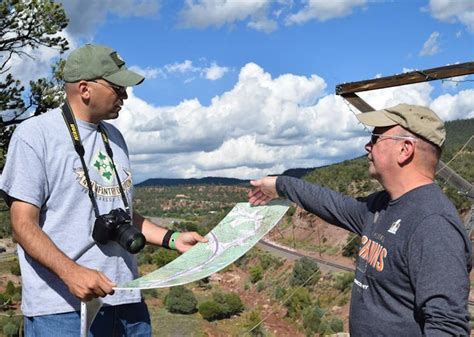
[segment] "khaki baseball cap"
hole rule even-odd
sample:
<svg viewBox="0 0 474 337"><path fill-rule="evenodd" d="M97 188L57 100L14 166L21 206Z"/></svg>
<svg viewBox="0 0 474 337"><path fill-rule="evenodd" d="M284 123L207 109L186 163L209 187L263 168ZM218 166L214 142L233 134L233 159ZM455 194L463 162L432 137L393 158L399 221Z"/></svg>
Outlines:
<svg viewBox="0 0 474 337"><path fill-rule="evenodd" d="M430 109L422 106L405 104L398 104L396 106L380 110L363 113L356 115L360 122L366 125L376 127L385 127L399 125L429 141L441 148L446 138L446 133L443 121Z"/></svg>
<svg viewBox="0 0 474 337"><path fill-rule="evenodd" d="M106 46L87 44L72 52L67 59L64 68L63 77L66 82L75 82L83 80L103 79L116 85L126 87L137 85L144 81L144 77L134 72L127 69L125 62L116 51Z"/></svg>

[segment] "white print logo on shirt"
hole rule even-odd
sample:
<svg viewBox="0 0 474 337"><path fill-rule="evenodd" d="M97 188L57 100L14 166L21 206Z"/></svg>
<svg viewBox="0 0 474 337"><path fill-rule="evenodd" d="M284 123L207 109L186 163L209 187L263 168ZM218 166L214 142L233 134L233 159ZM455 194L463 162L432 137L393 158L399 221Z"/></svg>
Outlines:
<svg viewBox="0 0 474 337"><path fill-rule="evenodd" d="M365 290L368 289L369 286L365 284L364 284L355 278L354 279L354 283L358 286Z"/></svg>
<svg viewBox="0 0 474 337"><path fill-rule="evenodd" d="M106 200L110 198L118 197L121 195L120 188L118 184L110 186L105 186L94 180L91 180L92 189L97 198L102 200ZM87 191L88 189L87 179L86 179L83 168L75 168L75 172L77 175L77 179L80 185ZM129 191L133 185L131 172L124 170L126 177L121 183L123 189L126 194Z"/></svg>
<svg viewBox="0 0 474 337"><path fill-rule="evenodd" d="M400 227L401 219L398 219L398 220L392 223L388 231L388 232L393 234L395 235L399 228Z"/></svg>

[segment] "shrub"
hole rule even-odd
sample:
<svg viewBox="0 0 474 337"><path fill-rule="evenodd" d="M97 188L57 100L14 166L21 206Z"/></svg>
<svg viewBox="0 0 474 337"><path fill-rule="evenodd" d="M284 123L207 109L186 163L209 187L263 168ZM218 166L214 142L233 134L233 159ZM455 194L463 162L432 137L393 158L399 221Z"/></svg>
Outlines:
<svg viewBox="0 0 474 337"><path fill-rule="evenodd" d="M17 335L19 329L17 325L13 322L12 321L8 321L3 327L3 333L8 337Z"/></svg>
<svg viewBox="0 0 474 337"><path fill-rule="evenodd" d="M175 259L179 255L177 251L161 248L157 250L157 251L154 255L154 263L157 267L161 267L167 264Z"/></svg>
<svg viewBox="0 0 474 337"><path fill-rule="evenodd" d="M346 272L342 272L340 273L336 273L335 278L336 282L335 283L336 288L341 291L344 291L351 288L354 278L354 273Z"/></svg>
<svg viewBox="0 0 474 337"><path fill-rule="evenodd" d="M238 314L244 310L243 304L240 298L237 294L231 293L226 294L221 292L215 292L213 295L213 301L208 301L203 303L199 305L198 310L202 317L207 320L210 321L218 319L227 318L231 317L233 315Z"/></svg>
<svg viewBox="0 0 474 337"><path fill-rule="evenodd" d="M282 286L277 286L277 289L276 287L274 295L277 300L281 300L286 294L286 292L285 288L281 287Z"/></svg>
<svg viewBox="0 0 474 337"><path fill-rule="evenodd" d="M294 318L300 314L303 309L311 305L311 301L310 297L309 292L306 288L297 288L289 299L285 305L288 311L287 314L289 317Z"/></svg>
<svg viewBox="0 0 474 337"><path fill-rule="evenodd" d="M7 285L6 286L6 290L5 288L4 294L8 296L12 296L15 292L15 290L16 290L14 285L12 281L8 281Z"/></svg>
<svg viewBox="0 0 474 337"><path fill-rule="evenodd" d="M302 312L303 322L303 326L307 335L309 336L313 336L316 332L318 332L322 317L324 316L324 311L317 305L316 305L309 307L305 308Z"/></svg>
<svg viewBox="0 0 474 337"><path fill-rule="evenodd" d="M340 318L336 317L333 317L330 321L330 326L332 331L336 333L338 332L342 332L343 330L343 322Z"/></svg>
<svg viewBox="0 0 474 337"><path fill-rule="evenodd" d="M18 292L14 294L13 294L11 298L13 302L17 302L15 303L21 302L22 295L20 294L22 293L18 293Z"/></svg>
<svg viewBox="0 0 474 337"><path fill-rule="evenodd" d="M301 286L310 287L315 284L316 284L319 278L320 273L319 268L317 262L307 257L303 257L296 261L294 266L293 271L292 277L290 281L290 286Z"/></svg>
<svg viewBox="0 0 474 337"><path fill-rule="evenodd" d="M250 280L252 283L256 283L257 282L263 278L263 270L261 266L254 266L249 269L250 276Z"/></svg>
<svg viewBox="0 0 474 337"><path fill-rule="evenodd" d="M197 312L197 301L192 291L182 286L178 286L170 289L168 294L165 299L165 305L168 311L174 313L187 314L191 314Z"/></svg>
<svg viewBox="0 0 474 337"><path fill-rule="evenodd" d="M19 263L17 259L15 259L13 264L10 269L11 273L16 276L20 276L21 274Z"/></svg>
<svg viewBox="0 0 474 337"><path fill-rule="evenodd" d="M213 296L214 301L222 306L223 310L224 317L229 317L236 314L240 313L244 310L244 306L238 294L232 293L226 293L226 294L219 292L215 292Z"/></svg>
<svg viewBox="0 0 474 337"><path fill-rule="evenodd" d="M266 252L262 252L259 256L260 263L263 269L263 270L267 270L269 268L273 266L279 267L283 264L282 260Z"/></svg>
<svg viewBox="0 0 474 337"><path fill-rule="evenodd" d="M257 289L256 287L257 292L259 292L263 291L266 287L265 283L263 281L259 281L257 284Z"/></svg>
<svg viewBox="0 0 474 337"><path fill-rule="evenodd" d="M206 320L211 321L222 318L223 316L223 310L222 306L218 303L214 301L209 301L201 303L198 307L198 310L202 317Z"/></svg>
<svg viewBox="0 0 474 337"><path fill-rule="evenodd" d="M334 334L334 332L331 328L330 321L326 320L322 320L319 327L318 332L319 332L321 336Z"/></svg>
<svg viewBox="0 0 474 337"><path fill-rule="evenodd" d="M243 331L241 335L243 336L247 336L249 335L255 337L263 337L265 336L265 332L259 311L255 310L252 310L251 312L246 315L246 319L244 325L245 331Z"/></svg>

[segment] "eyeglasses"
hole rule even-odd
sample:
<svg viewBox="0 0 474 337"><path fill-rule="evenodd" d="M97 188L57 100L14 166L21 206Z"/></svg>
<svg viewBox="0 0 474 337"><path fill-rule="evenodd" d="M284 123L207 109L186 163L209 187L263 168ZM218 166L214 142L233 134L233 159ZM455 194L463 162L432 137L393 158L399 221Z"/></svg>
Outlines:
<svg viewBox="0 0 474 337"><path fill-rule="evenodd" d="M370 143L373 145L377 143L379 139L386 139L405 140L410 140L415 141L418 139L416 138L411 136L393 135L387 135L372 133Z"/></svg>
<svg viewBox="0 0 474 337"><path fill-rule="evenodd" d="M88 82L93 82L101 85L107 88L111 89L120 97L125 96L126 94L126 88L122 86L118 86L113 84L109 82L106 83L108 84L105 84L96 80L91 80Z"/></svg>

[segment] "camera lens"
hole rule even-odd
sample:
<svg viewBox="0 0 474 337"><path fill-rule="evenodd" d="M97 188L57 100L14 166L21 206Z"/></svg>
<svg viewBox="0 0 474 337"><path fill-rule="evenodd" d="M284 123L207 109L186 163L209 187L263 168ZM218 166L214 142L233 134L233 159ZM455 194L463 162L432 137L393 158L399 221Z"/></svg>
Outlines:
<svg viewBox="0 0 474 337"><path fill-rule="evenodd" d="M132 226L127 226L123 225L118 228L117 242L130 253L135 254L139 252L146 244L146 240L144 236L136 227Z"/></svg>
<svg viewBox="0 0 474 337"><path fill-rule="evenodd" d="M138 253L144 247L146 243L145 237L140 233L138 233L135 237L130 243L128 251L134 254Z"/></svg>

